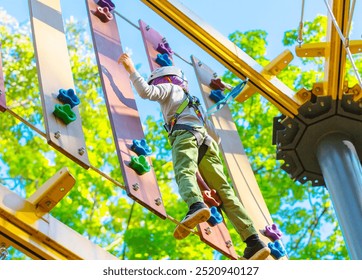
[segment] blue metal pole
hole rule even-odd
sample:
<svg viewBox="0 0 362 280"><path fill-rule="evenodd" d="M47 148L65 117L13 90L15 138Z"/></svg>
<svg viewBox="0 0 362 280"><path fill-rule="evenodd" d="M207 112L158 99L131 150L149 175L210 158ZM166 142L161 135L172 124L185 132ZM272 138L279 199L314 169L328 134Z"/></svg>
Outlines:
<svg viewBox="0 0 362 280"><path fill-rule="evenodd" d="M355 259L362 260L362 242L360 242L362 234L362 168L360 160L353 144L345 135L336 133L327 135L318 143L317 150L317 157L325 182L330 194L331 198L345 241L351 259Z"/></svg>

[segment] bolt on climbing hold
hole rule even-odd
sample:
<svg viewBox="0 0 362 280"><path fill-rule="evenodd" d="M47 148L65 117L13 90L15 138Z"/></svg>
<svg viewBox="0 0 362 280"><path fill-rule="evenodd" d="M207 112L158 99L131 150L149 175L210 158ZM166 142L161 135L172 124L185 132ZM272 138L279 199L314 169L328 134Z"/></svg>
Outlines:
<svg viewBox="0 0 362 280"><path fill-rule="evenodd" d="M145 139L137 140L136 139L132 141L133 145L132 143L131 150L133 151L138 155L142 155L147 156L152 154L152 150L151 149L147 144L146 140Z"/></svg>
<svg viewBox="0 0 362 280"><path fill-rule="evenodd" d="M92 11L94 15L98 17L103 23L106 23L110 21L114 18L112 13L110 11L108 7L96 7L98 8L94 11Z"/></svg>
<svg viewBox="0 0 362 280"><path fill-rule="evenodd" d="M225 244L227 248L231 248L233 245L231 240L229 240L225 242Z"/></svg>
<svg viewBox="0 0 362 280"><path fill-rule="evenodd" d="M222 222L223 221L223 217L222 216L218 210L217 207L213 206L210 209L211 215L207 222L212 226L214 226Z"/></svg>
<svg viewBox="0 0 362 280"><path fill-rule="evenodd" d="M206 227L208 228L205 228L205 232L208 236L209 235L212 233L212 229L210 227Z"/></svg>
<svg viewBox="0 0 362 280"><path fill-rule="evenodd" d="M286 251L283 245L280 240L276 240L276 241L267 243L269 248L270 248L271 252L271 254L274 258L279 259L284 256L286 255Z"/></svg>
<svg viewBox="0 0 362 280"><path fill-rule="evenodd" d="M106 7L108 8L110 12L114 10L115 8L115 4L110 0L99 0L97 3L97 5L103 8Z"/></svg>
<svg viewBox="0 0 362 280"><path fill-rule="evenodd" d="M138 191L139 189L140 188L138 183L136 183L132 185L133 190Z"/></svg>
<svg viewBox="0 0 362 280"><path fill-rule="evenodd" d="M156 60L156 64L157 63L161 66L172 66L173 63L172 62L167 53L163 53L165 54L157 54Z"/></svg>
<svg viewBox="0 0 362 280"><path fill-rule="evenodd" d="M173 52L168 43L166 42L164 43L159 43L156 49L159 53L163 54L167 53L166 54L171 57L173 53Z"/></svg>
<svg viewBox="0 0 362 280"><path fill-rule="evenodd" d="M131 156L131 160L129 164L129 167L136 171L137 174L141 175L146 173L150 171L151 168L146 158L142 155L138 157L136 156Z"/></svg>
<svg viewBox="0 0 362 280"><path fill-rule="evenodd" d="M76 120L76 115L72 110L70 105L68 104L60 105L62 104L56 104L53 113L54 115L59 118L66 124L68 124Z"/></svg>
<svg viewBox="0 0 362 280"><path fill-rule="evenodd" d="M216 90L211 90L209 97L210 99L216 103L220 101L225 97L222 91L223 90L218 89Z"/></svg>
<svg viewBox="0 0 362 280"><path fill-rule="evenodd" d="M260 231L263 235L267 237L273 241L278 240L282 238L282 232L279 230L277 225L273 223L272 225L267 225L264 230L260 230Z"/></svg>
<svg viewBox="0 0 362 280"><path fill-rule="evenodd" d="M73 89L63 90L65 89L60 89L57 98L60 101L65 104L69 104L71 108L72 108L80 104L80 100L79 99L76 95Z"/></svg>
<svg viewBox="0 0 362 280"><path fill-rule="evenodd" d="M158 207L159 206L163 203L162 202L161 198L157 198L156 200L155 198L155 203Z"/></svg>
<svg viewBox="0 0 362 280"><path fill-rule="evenodd" d="M216 78L218 79L211 79L211 81L209 85L212 89L224 91L226 87L223 82L222 82L220 78Z"/></svg>

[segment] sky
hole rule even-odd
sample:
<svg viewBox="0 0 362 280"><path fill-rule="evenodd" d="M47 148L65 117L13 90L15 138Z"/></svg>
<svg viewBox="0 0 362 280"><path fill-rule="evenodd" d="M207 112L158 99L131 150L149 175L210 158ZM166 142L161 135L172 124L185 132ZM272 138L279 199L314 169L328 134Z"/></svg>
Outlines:
<svg viewBox="0 0 362 280"><path fill-rule="evenodd" d="M267 57L270 61L286 49L282 44L282 39L285 31L297 28L301 19L302 9L302 0L255 0L251 1L237 0L178 0L209 25L226 37L236 30L243 32L255 29L265 30L268 34ZM190 62L190 56L193 55L202 61L221 76L227 69L217 61L140 1L134 0L113 0L117 11L137 26L140 18L166 38L173 50L184 59ZM123 48L131 50L135 64L141 64L140 73L148 75L150 71L140 32L134 27L119 17L117 18ZM88 24L85 0L60 0L64 19L70 18L71 16ZM7 10L9 14L17 18L19 22L29 21L28 0L0 0L0 6ZM327 9L323 0L305 0L303 15L303 21L313 20L319 14L327 15ZM199 91L193 67L180 60L175 60L176 64L183 69L189 80L191 90ZM362 39L362 21L357 17L362 11L361 2L357 1L354 14L355 26L351 36L352 39ZM158 111L140 110L142 120L149 114L159 115ZM147 108L147 101L137 100L138 107ZM289 49L294 52L294 46Z"/></svg>

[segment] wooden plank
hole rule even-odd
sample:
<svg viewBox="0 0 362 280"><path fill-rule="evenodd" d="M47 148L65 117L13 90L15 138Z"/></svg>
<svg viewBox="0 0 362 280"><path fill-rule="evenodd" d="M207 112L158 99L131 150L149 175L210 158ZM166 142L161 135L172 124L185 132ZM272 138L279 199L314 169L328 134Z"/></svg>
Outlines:
<svg viewBox="0 0 362 280"><path fill-rule="evenodd" d="M47 140L50 145L77 163L84 168L89 168L90 165L87 152L78 106L74 107L72 110L75 114L76 120L67 125L53 114L54 110L56 104L62 104L57 98L60 89L74 89L73 77L68 52L60 4L60 0L29 0L29 6L33 38L34 46L36 57L39 82Z"/></svg>
<svg viewBox="0 0 362 280"><path fill-rule="evenodd" d="M158 45L163 42L165 37L162 36L159 32L152 28L143 21L139 19L140 32L141 30L142 37L146 51L151 71L152 71L160 67L160 66L156 61L157 55L161 53L157 50ZM172 60L172 57L169 58Z"/></svg>
<svg viewBox="0 0 362 280"><path fill-rule="evenodd" d="M77 259L92 260L117 260L117 258L93 243L83 236L53 217L49 214L39 215L36 206L31 203L10 190L4 186L0 185L0 235L6 236L6 239L11 240L11 245L15 245L17 249L37 259L55 259L59 260L64 259L73 260Z"/></svg>
<svg viewBox="0 0 362 280"><path fill-rule="evenodd" d="M0 43L0 111L2 112L6 111L6 105L5 90L4 79L2 63L2 52L1 41Z"/></svg>
<svg viewBox="0 0 362 280"><path fill-rule="evenodd" d="M161 218L166 218L166 212L162 200L156 177L153 169L142 175L138 175L133 169L128 166L131 160L131 156L137 155L130 148L134 139L144 139L144 134L132 89L130 83L128 74L124 68L118 65L118 58L123 52L118 29L116 21L114 20L104 23L92 13L97 9L97 4L92 0L87 0L89 18L98 66L113 134L121 168L127 192L129 196ZM147 159L151 165L150 159L147 156Z"/></svg>
<svg viewBox="0 0 362 280"><path fill-rule="evenodd" d="M246 209L253 222L256 229L264 229L266 225L272 224L272 220L268 209L262 196L244 149L229 109L226 104L224 107L213 115L211 119L221 139L220 148L230 177L237 194L240 200ZM211 107L214 103L209 97L211 90L209 86L211 79L214 79L214 71L192 55L192 61L197 77L206 107ZM269 239L261 237L267 244Z"/></svg>

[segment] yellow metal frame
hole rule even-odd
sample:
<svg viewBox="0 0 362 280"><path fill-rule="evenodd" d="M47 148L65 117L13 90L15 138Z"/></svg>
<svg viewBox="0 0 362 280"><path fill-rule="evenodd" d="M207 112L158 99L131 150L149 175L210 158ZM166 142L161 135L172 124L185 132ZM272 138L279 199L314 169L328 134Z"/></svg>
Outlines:
<svg viewBox="0 0 362 280"><path fill-rule="evenodd" d="M284 114L290 117L293 117L298 114L298 110L299 104L293 99L294 92L276 78L269 80L262 74L262 67L253 59L225 37L219 33L176 0L140 0L197 44L241 79L249 78L249 82L266 98L280 110Z"/></svg>

